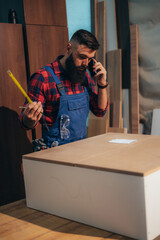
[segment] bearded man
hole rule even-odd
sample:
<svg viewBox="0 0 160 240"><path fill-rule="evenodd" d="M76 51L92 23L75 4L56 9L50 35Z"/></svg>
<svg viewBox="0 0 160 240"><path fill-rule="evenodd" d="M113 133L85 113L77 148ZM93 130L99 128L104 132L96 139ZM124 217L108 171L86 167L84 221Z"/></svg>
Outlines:
<svg viewBox="0 0 160 240"><path fill-rule="evenodd" d="M47 65L32 75L29 82L28 95L34 101L30 104L25 104L26 108L21 114L19 118L22 126L25 130L35 128L39 122L42 124L42 136L48 148L51 147L83 139L87 136L87 131L86 122L90 109L96 116L100 117L104 116L108 106L107 99L107 93L106 88L108 84L106 71L102 64L94 59L95 54L99 47L99 44L94 35L87 31L82 29L75 32L72 37L66 48L66 53L64 56L60 56L53 62ZM88 67L92 62L94 76L93 79L87 71ZM95 83L98 87L98 93L95 89Z"/></svg>

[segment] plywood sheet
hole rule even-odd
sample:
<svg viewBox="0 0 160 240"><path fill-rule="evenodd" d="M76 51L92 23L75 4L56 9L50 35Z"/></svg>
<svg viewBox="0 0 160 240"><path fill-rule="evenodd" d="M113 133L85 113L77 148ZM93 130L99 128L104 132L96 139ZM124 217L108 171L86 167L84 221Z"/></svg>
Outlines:
<svg viewBox="0 0 160 240"><path fill-rule="evenodd" d="M160 170L160 155L159 146L160 136L154 136L134 134L106 133L108 134L104 134L79 141L56 147L39 152L32 153L22 157L25 159L41 161L46 162L50 162L78 167L88 168L106 171L109 171L122 173L140 176L144 176L156 171ZM120 139L137 140L129 144L115 143L108 142L114 139Z"/></svg>
<svg viewBox="0 0 160 240"><path fill-rule="evenodd" d="M0 179L0 191L1 195L0 200L0 204L4 204L24 197L24 190L22 174L20 169L21 159L22 154L28 153L32 151L31 138L31 132L29 131L27 132L22 129L19 123L18 118L21 110L19 106L23 105L25 98L11 79L6 72L9 68L25 90L27 90L26 68L25 63L22 25L18 24L14 24L0 23L0 82L1 86L0 91Z"/></svg>
<svg viewBox="0 0 160 240"><path fill-rule="evenodd" d="M48 25L63 26L67 26L66 6L66 1L64 0L23 0L24 9L25 23L28 24Z"/></svg>
<svg viewBox="0 0 160 240"><path fill-rule="evenodd" d="M138 56L138 25L133 25L131 26L130 27L130 35L131 57L131 79L130 98L130 118L131 126L130 124L131 132L132 133L139 133L139 75Z"/></svg>

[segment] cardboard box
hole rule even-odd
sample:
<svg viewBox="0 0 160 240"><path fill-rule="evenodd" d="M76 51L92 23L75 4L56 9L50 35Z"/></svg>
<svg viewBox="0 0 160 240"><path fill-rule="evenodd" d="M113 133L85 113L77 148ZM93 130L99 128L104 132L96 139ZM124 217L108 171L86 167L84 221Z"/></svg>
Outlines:
<svg viewBox="0 0 160 240"><path fill-rule="evenodd" d="M160 136L153 136L130 134L119 134L109 133L57 147L29 154L23 156L24 177L25 182L27 206L39 210L76 221L109 231L141 240L152 240L160 234L160 140Z"/></svg>

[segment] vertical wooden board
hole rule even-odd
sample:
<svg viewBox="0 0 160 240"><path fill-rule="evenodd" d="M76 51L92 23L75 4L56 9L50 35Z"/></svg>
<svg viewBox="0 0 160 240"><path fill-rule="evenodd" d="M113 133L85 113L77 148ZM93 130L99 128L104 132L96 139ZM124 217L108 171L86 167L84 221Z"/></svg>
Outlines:
<svg viewBox="0 0 160 240"><path fill-rule="evenodd" d="M107 54L107 64L108 80L111 87L111 102L116 101L122 101L122 54L121 49L117 49L119 50L108 51Z"/></svg>
<svg viewBox="0 0 160 240"><path fill-rule="evenodd" d="M105 54L106 50L105 46L106 40L106 30L105 32L106 25L105 8L105 1L102 1L97 3L97 37L98 41L100 44L100 46L96 54L96 58L98 62L99 60L105 68L106 66L106 56Z"/></svg>
<svg viewBox="0 0 160 240"><path fill-rule="evenodd" d="M134 25L130 26L130 34L131 58L131 79L130 98L130 115L131 129L131 133L139 133L139 76L138 57L138 27L137 25Z"/></svg>
<svg viewBox="0 0 160 240"><path fill-rule="evenodd" d="M24 190L23 179L22 174L20 169L21 165L21 161L22 155L27 153L32 152L31 135L30 131L26 132L26 131L22 129L18 121L18 117L20 112L19 106L24 103L24 97L7 73L7 70L10 69L16 78L20 83L25 90L27 90L27 84L24 51L23 40L22 25L18 24L14 24L0 23L0 53L1 51L0 60L0 81L1 85L0 92L0 179L0 205L19 199L24 197Z"/></svg>
<svg viewBox="0 0 160 240"><path fill-rule="evenodd" d="M122 121L122 102L120 101L114 101L113 104L113 127L122 128L123 128Z"/></svg>
<svg viewBox="0 0 160 240"><path fill-rule="evenodd" d="M130 133L130 129L129 116L129 101L130 103L129 96L129 91L131 90L127 89L123 89L122 92L123 97L121 98L123 98L122 105L122 114L124 123L123 124L125 129L126 127L128 133L129 131Z"/></svg>
<svg viewBox="0 0 160 240"><path fill-rule="evenodd" d="M30 74L33 74L35 71L49 63L54 61L57 57L57 56L65 53L66 52L66 48L68 41L68 30L66 27L48 26L27 25L26 27L26 31L28 50L29 62Z"/></svg>
<svg viewBox="0 0 160 240"><path fill-rule="evenodd" d="M115 50L107 52L107 62L108 80L111 87L111 95L110 99L112 108L111 111L111 126L114 127L118 127L123 128L122 111L122 53L121 49L117 49L119 50Z"/></svg>
<svg viewBox="0 0 160 240"><path fill-rule="evenodd" d="M97 38L97 0L90 0L91 10L91 31Z"/></svg>
<svg viewBox="0 0 160 240"><path fill-rule="evenodd" d="M91 3L92 8L94 11L94 16L92 11L92 31L100 44L100 46L96 53L96 60L101 62L104 67L106 67L106 56L105 52L106 44L106 31L105 33L106 20L105 13L106 15L105 7L106 9L105 2L106 1L99 2L96 0L92 0ZM106 114L104 117L100 118L95 116L90 112L89 119L88 132L87 136L90 137L102 134L107 132L107 130L109 127L109 119L110 115L109 113L109 109L108 109Z"/></svg>
<svg viewBox="0 0 160 240"><path fill-rule="evenodd" d="M67 26L66 4L66 1L64 0L23 0L24 9L25 21L26 24L30 24L47 25L63 26Z"/></svg>
<svg viewBox="0 0 160 240"><path fill-rule="evenodd" d="M118 45L117 30L116 13L115 0L108 0L110 1L106 1L106 50L109 51L116 49L118 49Z"/></svg>
<svg viewBox="0 0 160 240"><path fill-rule="evenodd" d="M89 118L89 122L88 127L87 137L91 137L106 133L106 131L107 133L110 125L110 106L109 106L106 113L103 117L97 117L92 113L90 112ZM110 86L108 86L107 93L108 99L110 103Z"/></svg>
<svg viewBox="0 0 160 240"><path fill-rule="evenodd" d="M118 48L121 49L122 49L122 80L122 87L126 89L128 88L129 90L130 86L130 38L129 19L129 13L128 0L118 1L120 0L115 0L116 12L117 27L118 43Z"/></svg>

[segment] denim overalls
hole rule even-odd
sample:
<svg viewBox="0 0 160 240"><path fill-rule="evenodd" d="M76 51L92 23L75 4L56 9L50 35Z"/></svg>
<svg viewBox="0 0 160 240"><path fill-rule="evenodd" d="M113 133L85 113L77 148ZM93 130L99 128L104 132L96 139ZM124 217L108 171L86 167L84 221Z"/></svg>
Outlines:
<svg viewBox="0 0 160 240"><path fill-rule="evenodd" d="M67 95L61 82L58 77L54 74L53 70L48 66L45 66L45 69L50 72L50 73L55 81L60 94L60 101L59 110L56 121L55 122L48 130L43 127L42 132L42 136L45 142L48 147L52 147L83 139L86 137L87 133L86 123L89 112L89 95L87 91L86 87L84 87L84 92L79 94Z"/></svg>

